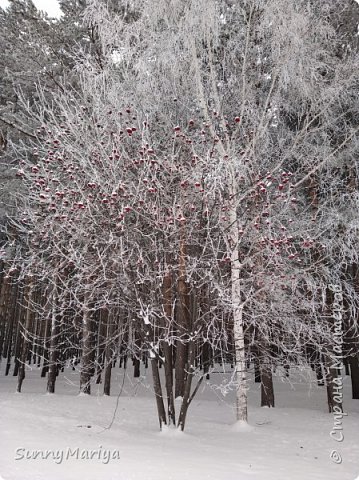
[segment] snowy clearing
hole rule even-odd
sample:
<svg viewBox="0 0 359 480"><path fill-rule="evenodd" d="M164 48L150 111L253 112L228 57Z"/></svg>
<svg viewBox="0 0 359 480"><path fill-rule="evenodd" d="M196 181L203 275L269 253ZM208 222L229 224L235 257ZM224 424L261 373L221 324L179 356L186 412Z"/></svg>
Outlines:
<svg viewBox="0 0 359 480"><path fill-rule="evenodd" d="M217 388L227 375L215 374L201 389L190 408L187 430L184 434L172 429L159 433L156 418L156 408L149 377L144 375L139 381L127 378L120 398L114 422L110 429L105 429L111 422L115 410L117 398L116 392L110 397L101 396L102 387L94 387L92 396L78 396L78 374L69 369L60 375L57 384L58 392L54 395L42 394L45 385L37 370L28 372L22 394L15 394L16 378L2 376L0 397L2 430L5 439L0 455L0 472L4 480L40 480L44 479L67 480L77 479L138 480L217 479L230 480L304 480L353 480L359 472L359 402L350 398L350 385L346 377L344 407L349 416L343 419L344 442L336 442L329 436L333 426L333 416L327 413L325 387L309 387L294 373L290 379L298 378L294 384L283 383L278 377L275 382L277 407L273 409L258 408L259 393L257 384L251 385L249 417L252 429L246 432L234 425L234 394L230 393L223 397ZM94 459L75 459L76 449L87 451L101 451ZM49 451L47 459L14 459L25 456L25 450L33 456L38 450ZM338 449L343 459L341 464L335 464L329 457L332 449ZM105 451L118 451L120 459L107 459ZM121 384L122 376L119 372L117 384ZM66 459L69 448L73 455ZM60 461L61 451L65 457Z"/></svg>

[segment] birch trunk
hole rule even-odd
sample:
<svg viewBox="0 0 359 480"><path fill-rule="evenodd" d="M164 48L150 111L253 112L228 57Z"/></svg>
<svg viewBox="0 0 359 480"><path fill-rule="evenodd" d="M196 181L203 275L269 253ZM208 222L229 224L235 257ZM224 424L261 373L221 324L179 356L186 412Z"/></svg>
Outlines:
<svg viewBox="0 0 359 480"><path fill-rule="evenodd" d="M239 257L239 229L236 205L236 190L234 184L234 176L232 173L232 185L229 192L230 198L232 199L229 213L230 229L229 239L231 251L231 294L234 329L235 366L235 372L237 384L236 393L236 417L237 421L248 422L247 403L247 382L246 373L245 350L244 325L243 316L243 306L241 300L241 286L240 277L241 265Z"/></svg>

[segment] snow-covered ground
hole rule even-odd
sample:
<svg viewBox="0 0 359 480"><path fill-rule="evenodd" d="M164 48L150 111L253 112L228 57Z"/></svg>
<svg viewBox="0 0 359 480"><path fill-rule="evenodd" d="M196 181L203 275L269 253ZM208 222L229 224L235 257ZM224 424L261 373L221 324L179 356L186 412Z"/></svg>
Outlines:
<svg viewBox="0 0 359 480"><path fill-rule="evenodd" d="M78 375L69 370L59 376L56 395L44 395L45 383L36 369L27 373L21 394L14 393L16 380L13 376L5 377L0 371L0 415L1 421L0 478L7 480L184 480L188 479L199 480L353 480L359 475L359 400L350 400L350 378L345 378L344 410L349 414L343 421L344 440L338 443L330 435L334 422L333 416L327 413L325 388L308 387L294 371L292 378L297 380L291 385L275 379L276 409L258 408L260 394L258 385L251 385L249 415L253 430L244 432L234 428L234 393L223 396L216 387L226 380L226 374L213 374L210 381L205 384L190 407L186 432L182 433L175 430L158 431L155 405L149 375L140 379L126 378L121 396L116 399L122 380L122 372L116 369L118 387L110 398L102 396L102 386L93 386L93 396L78 396ZM48 459L24 459L25 454L34 455L41 450L48 453ZM342 455L342 464L335 464L330 458L330 453L334 448ZM114 414L118 399L118 406L112 426L108 429ZM80 458L91 454L92 449L94 459ZM108 459L107 453L121 458Z"/></svg>

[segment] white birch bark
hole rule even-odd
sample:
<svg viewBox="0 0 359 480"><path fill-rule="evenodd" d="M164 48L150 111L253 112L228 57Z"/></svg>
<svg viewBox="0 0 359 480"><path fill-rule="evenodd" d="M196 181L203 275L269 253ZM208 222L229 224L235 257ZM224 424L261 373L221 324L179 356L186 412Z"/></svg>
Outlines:
<svg viewBox="0 0 359 480"><path fill-rule="evenodd" d="M236 417L237 421L248 422L247 403L247 383L246 372L245 349L243 314L243 306L241 300L241 281L240 277L241 265L239 257L239 229L236 204L236 193L233 175L230 190L231 204L229 214L230 227L229 234L231 253L231 288L234 330L235 358L235 373L237 382L236 393Z"/></svg>

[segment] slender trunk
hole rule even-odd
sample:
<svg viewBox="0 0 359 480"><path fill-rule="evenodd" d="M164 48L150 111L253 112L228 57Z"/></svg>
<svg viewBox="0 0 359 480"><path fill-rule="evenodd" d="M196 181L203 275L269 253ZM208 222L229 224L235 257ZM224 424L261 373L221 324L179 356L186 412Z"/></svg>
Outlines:
<svg viewBox="0 0 359 480"><path fill-rule="evenodd" d="M359 360L358 356L354 356L349 358L350 370L351 377L352 391L352 398L355 399L359 399Z"/></svg>
<svg viewBox="0 0 359 480"><path fill-rule="evenodd" d="M113 318L108 313L106 318L107 324L107 335L105 353L105 360L104 383L104 395L110 396L111 384L111 380L113 357L113 334L115 330L115 323ZM124 374L125 376L125 371Z"/></svg>
<svg viewBox="0 0 359 480"><path fill-rule="evenodd" d="M194 340L194 327L198 318L198 309L197 298L193 291L191 296L191 300L189 314L189 319L188 327L189 331L188 356L186 364L186 369L185 388L178 421L178 426L183 431L185 427L187 414L190 403L194 397L198 390L199 386L203 379L203 375L201 378L191 397L191 388L195 370L196 352L196 343Z"/></svg>
<svg viewBox="0 0 359 480"><path fill-rule="evenodd" d="M321 356L319 352L317 352L316 362L315 365L315 369L317 381L317 385L319 386L323 386L324 384L324 378L323 373L321 360Z"/></svg>
<svg viewBox="0 0 359 480"><path fill-rule="evenodd" d="M236 417L237 421L248 422L247 401L247 382L246 373L245 350L244 322L243 319L243 306L241 300L241 281L240 276L241 264L239 258L239 231L237 213L234 199L229 212L230 231L231 259L231 272L232 302L234 342L235 354L235 370L237 383L236 396ZM235 199L236 188L233 184L230 193L230 198Z"/></svg>
<svg viewBox="0 0 359 480"><path fill-rule="evenodd" d="M23 341L21 353L19 363L18 375L17 392L21 393L22 384L25 377L25 368L27 355L28 351L29 343L27 336L28 336L30 332L31 320L31 309L32 289L33 287L31 282L27 288L27 302L25 318L25 322L23 334Z"/></svg>
<svg viewBox="0 0 359 480"><path fill-rule="evenodd" d="M11 289L11 285L10 280L7 276L3 276L2 281L0 293L0 360L1 360L3 345L6 347L6 344L4 345L4 337L6 329L7 319L8 321L7 314L9 300Z"/></svg>
<svg viewBox="0 0 359 480"><path fill-rule="evenodd" d="M90 378L94 377L95 373L96 352L97 338L97 332L95 328L95 324L97 320L97 313L99 312L93 312L89 317L89 326L88 324L89 332L89 341L90 345L89 350L89 370Z"/></svg>
<svg viewBox="0 0 359 480"><path fill-rule="evenodd" d="M105 355L105 344L107 327L108 319L108 310L104 310L100 312L99 319L98 333L97 344L97 351L96 374L96 384L102 384L102 373L104 369Z"/></svg>
<svg viewBox="0 0 359 480"><path fill-rule="evenodd" d="M183 397L185 386L185 368L188 352L188 347L187 342L189 318L188 290L186 283L185 256L186 255L184 234L181 230L181 235L179 259L179 275L177 285L178 300L177 319L178 329L177 334L179 338L176 343L175 377L175 397Z"/></svg>
<svg viewBox="0 0 359 480"><path fill-rule="evenodd" d="M186 418L190 401L191 389L192 382L195 368L194 366L195 356L195 342L191 340L189 343L189 349L188 362L186 366L186 370L187 370L185 386L183 398L180 411L178 422L178 427L183 431L185 427Z"/></svg>
<svg viewBox="0 0 359 480"><path fill-rule="evenodd" d="M49 316L47 314L45 328L45 332L43 344L43 357L44 357L42 370L41 371L41 377L45 377L48 372L49 368L49 355L51 339L51 322Z"/></svg>
<svg viewBox="0 0 359 480"><path fill-rule="evenodd" d="M140 360L138 358L134 357L133 359L134 373L134 378L139 378L140 376Z"/></svg>
<svg viewBox="0 0 359 480"><path fill-rule="evenodd" d="M36 364L36 355L38 340L38 326L39 322L38 317L35 310L32 314L32 326L31 324L32 337L30 346L28 354L28 359L29 365L34 364ZM39 303L38 302L38 298L39 294L38 290L34 288L33 297L35 304Z"/></svg>
<svg viewBox="0 0 359 480"><path fill-rule="evenodd" d="M167 397L168 417L168 422L175 425L176 421L175 416L175 409L173 385L173 356L172 347L166 339L161 344L165 360L164 364L165 376L165 385ZM164 329L172 329L172 301L173 303L172 294L172 276L170 272L167 272L164 277L163 282L163 304L166 324L164 325Z"/></svg>
<svg viewBox="0 0 359 480"><path fill-rule="evenodd" d="M111 388L111 383L112 365L112 361L110 354L111 356L110 352L108 359L106 356L106 364L104 374L104 395L109 396L110 396Z"/></svg>
<svg viewBox="0 0 359 480"><path fill-rule="evenodd" d="M210 376L209 371L212 361L213 354L211 345L209 340L202 343L201 360L203 371L206 375L206 379L209 380ZM210 309L210 299L209 286L207 285L202 288L201 295L201 305L200 303L202 321L206 322L209 315ZM222 354L222 348L221 351Z"/></svg>
<svg viewBox="0 0 359 480"><path fill-rule="evenodd" d="M162 389L161 384L158 366L158 362L156 358L151 358L151 363L153 382L153 386L156 398L156 402L160 427L162 430L162 424L167 424L166 414L163 399Z"/></svg>
<svg viewBox="0 0 359 480"><path fill-rule="evenodd" d="M12 309L9 321L7 336L5 350L5 352L7 359L5 374L7 376L9 373L11 365L11 358L14 353L13 348L15 344L16 340L16 322L18 310L18 284L16 284L14 289L13 296L12 294L13 300Z"/></svg>
<svg viewBox="0 0 359 480"><path fill-rule="evenodd" d="M45 334L45 330L46 322L43 321L43 319L40 319L39 337L38 338L39 345L37 351L37 366L40 370L42 360L43 358L43 343L40 341L44 339Z"/></svg>
<svg viewBox="0 0 359 480"><path fill-rule="evenodd" d="M210 343L206 341L202 346L202 366L204 374L206 374L206 379L209 380L210 378L209 372L209 368L211 363L211 348Z"/></svg>
<svg viewBox="0 0 359 480"><path fill-rule="evenodd" d="M82 313L83 313L82 320L82 363L80 377L80 390L82 393L89 394L91 393L91 368L92 370L91 359L92 344L91 333L91 324L90 314L87 302L86 302L83 308Z"/></svg>
<svg viewBox="0 0 359 480"><path fill-rule="evenodd" d="M256 352L256 354L254 358L254 373L255 383L261 383L261 378L260 367L258 357Z"/></svg>
<svg viewBox="0 0 359 480"><path fill-rule="evenodd" d="M57 375L58 361L58 351L59 329L59 321L57 309L57 294L54 290L53 297L53 302L51 316L51 329L50 340L49 363L47 389L47 393L55 393L55 384Z"/></svg>
<svg viewBox="0 0 359 480"><path fill-rule="evenodd" d="M15 361L13 376L17 376L19 368L19 360L22 343L22 337L21 326L24 310L21 305L24 300L24 296L23 289L19 288L18 295L18 310L16 328L16 333L14 353Z"/></svg>
<svg viewBox="0 0 359 480"><path fill-rule="evenodd" d="M348 358L344 358L343 362L344 364L345 371L345 375L348 376L350 375L350 367L349 363Z"/></svg>

